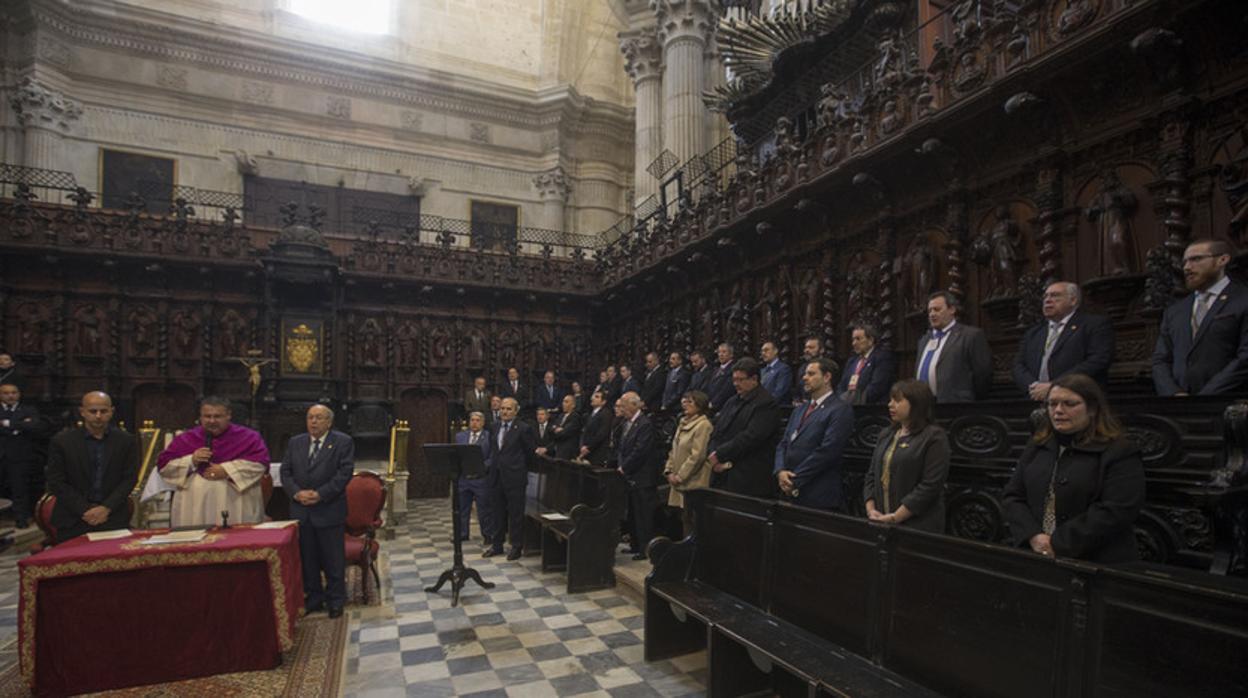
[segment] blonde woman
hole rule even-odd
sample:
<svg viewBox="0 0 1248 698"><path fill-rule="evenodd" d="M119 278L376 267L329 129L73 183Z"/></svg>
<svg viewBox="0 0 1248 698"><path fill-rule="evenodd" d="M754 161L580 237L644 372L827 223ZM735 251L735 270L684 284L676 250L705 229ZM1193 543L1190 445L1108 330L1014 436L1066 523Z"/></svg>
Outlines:
<svg viewBox="0 0 1248 698"><path fill-rule="evenodd" d="M682 523L685 537L692 532L693 518L691 512L685 508L683 492L693 489L708 487L712 470L707 462L709 440L713 426L707 415L709 408L709 399L705 392L695 390L684 393L681 399L682 416L677 427L668 460L664 468L664 474L671 487L668 505L682 509Z"/></svg>

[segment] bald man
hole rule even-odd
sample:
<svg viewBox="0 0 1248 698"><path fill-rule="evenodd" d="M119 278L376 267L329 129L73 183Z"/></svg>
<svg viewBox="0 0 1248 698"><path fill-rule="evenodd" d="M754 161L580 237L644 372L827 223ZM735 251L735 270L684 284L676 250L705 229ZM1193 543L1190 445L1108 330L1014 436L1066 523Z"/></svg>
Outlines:
<svg viewBox="0 0 1248 698"><path fill-rule="evenodd" d="M142 451L137 439L127 432L111 424L115 411L110 396L102 392L90 392L83 396L79 409L83 426L64 430L52 438L49 447L47 469L47 488L56 499L51 519L60 542L89 532L121 529L129 526L128 498L136 483Z"/></svg>
<svg viewBox="0 0 1248 698"><path fill-rule="evenodd" d="M346 602L344 541L347 512L346 488L354 474L354 444L351 436L333 429L334 413L328 406L317 404L307 410L305 417L307 432L290 438L280 469L282 486L291 498L291 517L299 522L302 569L306 612L311 613L327 609L330 618L341 617ZM322 573L326 583L322 585Z"/></svg>

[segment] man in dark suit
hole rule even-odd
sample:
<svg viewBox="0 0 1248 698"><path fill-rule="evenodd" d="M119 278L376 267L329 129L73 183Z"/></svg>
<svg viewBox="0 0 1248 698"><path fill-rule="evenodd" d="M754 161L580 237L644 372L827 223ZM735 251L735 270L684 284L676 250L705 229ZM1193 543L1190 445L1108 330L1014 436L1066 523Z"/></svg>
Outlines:
<svg viewBox="0 0 1248 698"><path fill-rule="evenodd" d="M711 487L756 497L773 497L776 481L772 474L775 457L776 435L780 422L780 410L773 397L760 386L758 362L749 357L738 360L733 366L732 379L736 394L728 400L715 419L715 426L710 438L708 462L712 467Z"/></svg>
<svg viewBox="0 0 1248 698"><path fill-rule="evenodd" d="M480 412L488 423L490 419L492 393L486 387L486 380L484 376L476 376L473 387L466 392L464 398L465 413L471 415L472 412Z"/></svg>
<svg viewBox="0 0 1248 698"><path fill-rule="evenodd" d="M507 374L507 379L503 384L498 391L498 395L502 398L512 398L516 400L518 405L518 409L523 410L530 404L530 398L528 386L520 380L520 375L518 369L514 367L509 367Z"/></svg>
<svg viewBox="0 0 1248 698"><path fill-rule="evenodd" d="M646 549L653 536L654 513L657 506L656 484L659 466L655 458L655 431L648 416L641 412L643 402L635 392L624 393L617 404L622 412L621 432L616 452L617 468L629 483L630 518L633 523L631 552L634 560L646 560Z"/></svg>
<svg viewBox="0 0 1248 698"><path fill-rule="evenodd" d="M674 414L679 410L681 398L688 389L690 382L690 373L684 365L683 355L677 351L672 351L669 357L669 364L661 400L661 407L664 411Z"/></svg>
<svg viewBox="0 0 1248 698"><path fill-rule="evenodd" d="M721 343L717 349L717 365L713 369L713 375L709 382L708 393L712 410L719 411L735 393L733 382L733 376L734 350L731 344Z"/></svg>
<svg viewBox="0 0 1248 698"><path fill-rule="evenodd" d="M708 364L704 353L700 351L695 351L690 354L691 373L689 385L688 389L700 391L704 393L708 393L711 380L714 372Z"/></svg>
<svg viewBox="0 0 1248 698"><path fill-rule="evenodd" d="M580 438L582 427L582 413L575 409L575 397L569 394L564 396L561 413L554 422L553 431L553 453L547 453L558 459L571 460L577 457L580 446Z"/></svg>
<svg viewBox="0 0 1248 698"><path fill-rule="evenodd" d="M616 367L613 365L607 367L606 388L604 395L608 407L614 407L614 403L623 392L624 377L617 371ZM631 378L631 368L623 366L620 368L627 368Z"/></svg>
<svg viewBox="0 0 1248 698"><path fill-rule="evenodd" d="M136 483L141 459L141 447L133 435L111 425L114 409L110 396L102 392L91 392L83 396L78 410L83 422L83 427L67 429L53 437L49 445L47 468L48 491L57 499L51 517L51 524L56 528L58 540L63 541L89 532L124 529L129 525L128 498Z"/></svg>
<svg viewBox="0 0 1248 698"><path fill-rule="evenodd" d="M484 558L503 554L504 530L504 521L510 533L511 548L506 555L507 560L518 560L523 552L523 526L525 506L525 497L529 465L535 456L536 443L533 428L518 419L519 405L514 398L504 398L501 407L501 419L493 428L491 438L494 442L494 466L497 471L497 485L494 489L494 510L498 528L492 540L492 547L483 554Z"/></svg>
<svg viewBox="0 0 1248 698"><path fill-rule="evenodd" d="M536 451L539 455L546 455L548 451L553 451L554 439L554 431L547 408L539 407L536 411L534 428Z"/></svg>
<svg viewBox="0 0 1248 698"><path fill-rule="evenodd" d="M938 402L970 402L986 397L991 385L992 373L992 356L986 337L981 329L957 321L960 304L956 296L946 291L938 291L929 296L928 309L929 331L919 340L915 376L918 380L928 383Z"/></svg>
<svg viewBox="0 0 1248 698"><path fill-rule="evenodd" d="M615 401L625 392L641 392L642 386L633 375L631 366L623 363L619 368L619 372L617 378L619 388L614 391L614 399L610 400L613 407Z"/></svg>
<svg viewBox="0 0 1248 698"><path fill-rule="evenodd" d="M19 387L12 383L0 384L0 472L3 476L0 480L12 502L12 509L15 516L17 528L25 528L30 525L33 503L29 488L31 467L35 457L34 438L40 431L42 423L37 410L32 406L21 402L21 393Z"/></svg>
<svg viewBox="0 0 1248 698"><path fill-rule="evenodd" d="M546 409L548 413L558 412L561 408L564 392L556 383L556 377L554 371L546 371L543 378L543 383L535 390L534 401L537 407Z"/></svg>
<svg viewBox="0 0 1248 698"><path fill-rule="evenodd" d="M20 372L12 355L7 352L0 352L0 384L12 384L18 386L19 390L22 386Z"/></svg>
<svg viewBox="0 0 1248 698"><path fill-rule="evenodd" d="M579 454L580 458L596 466L600 466L606 463L610 455L609 444L611 433L613 412L611 407L606 404L606 394L602 391L597 389L591 396L591 410L581 434Z"/></svg>
<svg viewBox="0 0 1248 698"><path fill-rule="evenodd" d="M802 381L809 400L794 408L782 439L776 448L774 470L781 492L794 504L831 511L844 511L841 478L842 453L853 431L854 423L853 409L844 401L834 398L832 388L834 370L830 360L819 358L807 363Z"/></svg>
<svg viewBox="0 0 1248 698"><path fill-rule="evenodd" d="M486 418L487 428L492 429L493 424L497 423L501 418L501 412L502 398L497 395L491 396L489 412L486 413Z"/></svg>
<svg viewBox="0 0 1248 698"><path fill-rule="evenodd" d="M874 404L886 402L896 371L895 359L891 351L876 346L877 331L866 323L855 325L852 330L851 343L855 356L848 361L838 387L839 397L848 404ZM834 372L836 367L828 360Z"/></svg>
<svg viewBox="0 0 1248 698"><path fill-rule="evenodd" d="M311 613L327 607L331 618L341 617L346 600L345 575L345 523L347 516L346 488L354 474L354 442L348 434L332 429L334 414L327 406L317 404L310 407L306 414L307 432L290 438L280 470L283 488L291 498L290 516L299 523L299 536L306 610ZM326 586L322 586L321 575L325 576Z"/></svg>
<svg viewBox="0 0 1248 698"><path fill-rule="evenodd" d="M1113 326L1107 317L1084 312L1080 306L1081 295L1079 287L1074 283L1058 281L1049 285L1044 294L1042 310L1045 320L1028 329L1022 338L1012 373L1016 385L1032 399L1039 401L1046 399L1051 381L1069 373L1085 373L1105 386L1108 379L1108 368L1112 360L1114 348Z"/></svg>
<svg viewBox="0 0 1248 698"><path fill-rule="evenodd" d="M1248 288L1232 281L1225 273L1233 251L1228 243L1218 240L1201 240L1190 244L1184 253L1183 266L1185 285L1194 294L1168 306L1164 314L1153 358L1153 377L1157 393L1164 396L1209 395L1239 391L1248 386Z"/></svg>
<svg viewBox="0 0 1248 698"><path fill-rule="evenodd" d="M780 359L778 349L774 342L768 341L761 346L760 355L762 360L761 381L763 388L769 392L779 404L791 399L793 378L791 368Z"/></svg>
<svg viewBox="0 0 1248 698"><path fill-rule="evenodd" d="M484 414L474 411L469 417L469 428L456 434L455 443L460 444L479 445L486 465L486 472L482 475L462 477L459 484L459 494L461 517L460 541L467 541L470 536L470 519L473 502L476 502L479 527L487 546L496 532L496 527L491 496L491 481L495 478L496 472L491 463L494 445L489 433L485 428Z"/></svg>
<svg viewBox="0 0 1248 698"><path fill-rule="evenodd" d="M657 412L662 407L665 379L664 372L660 369L658 354L650 351L645 358L645 365L646 371L642 384L640 395L647 410L652 413Z"/></svg>

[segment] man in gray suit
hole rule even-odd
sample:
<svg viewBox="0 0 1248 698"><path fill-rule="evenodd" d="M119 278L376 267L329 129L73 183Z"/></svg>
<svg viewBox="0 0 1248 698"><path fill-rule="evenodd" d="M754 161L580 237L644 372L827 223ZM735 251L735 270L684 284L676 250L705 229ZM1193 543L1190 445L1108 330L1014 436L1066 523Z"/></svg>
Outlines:
<svg viewBox="0 0 1248 698"><path fill-rule="evenodd" d="M929 295L928 312L930 328L919 341L916 357L916 378L929 385L938 402L969 402L986 397L991 385L992 373L992 357L985 335L981 329L956 321L960 306L957 298L946 291L939 291Z"/></svg>
<svg viewBox="0 0 1248 698"><path fill-rule="evenodd" d="M486 387L486 380L484 376L475 376L473 387L465 392L464 401L465 412L470 415L474 412L479 412L483 415L487 428L491 420L491 402L492 394Z"/></svg>
<svg viewBox="0 0 1248 698"><path fill-rule="evenodd" d="M350 436L332 429L334 414L327 406L317 404L309 408L306 415L307 433L294 436L289 441L280 470L282 485L291 498L290 513L300 526L300 547L306 610L310 613L328 607L330 618L341 617L346 600L345 577L345 522L347 515L346 488L354 473L354 443ZM322 572L327 580L327 588L321 585Z"/></svg>

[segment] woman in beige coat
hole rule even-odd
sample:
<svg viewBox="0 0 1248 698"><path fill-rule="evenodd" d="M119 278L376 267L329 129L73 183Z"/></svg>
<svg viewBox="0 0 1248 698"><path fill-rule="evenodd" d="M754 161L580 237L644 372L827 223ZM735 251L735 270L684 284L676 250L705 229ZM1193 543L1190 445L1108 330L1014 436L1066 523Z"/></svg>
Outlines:
<svg viewBox="0 0 1248 698"><path fill-rule="evenodd" d="M668 505L682 509L682 521L685 537L692 533L693 519L691 511L684 507L683 492L690 489L703 488L709 485L711 470L707 462L708 444L713 425L707 415L709 408L709 398L704 392L694 390L685 393L681 400L683 415L678 425L664 473L671 487Z"/></svg>

